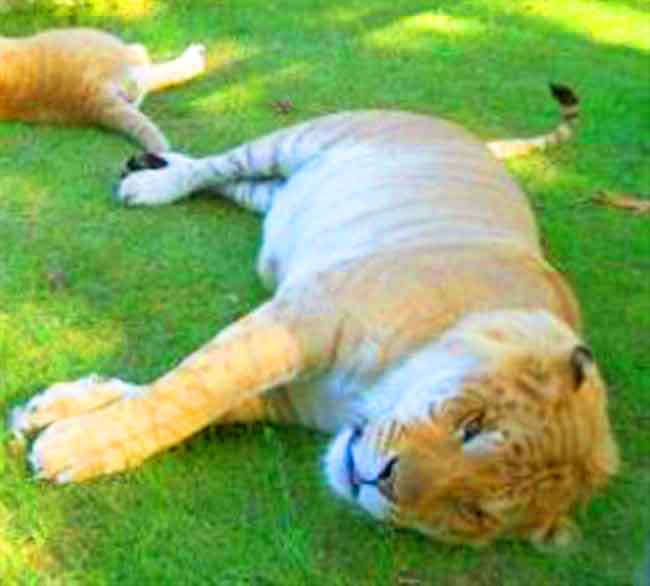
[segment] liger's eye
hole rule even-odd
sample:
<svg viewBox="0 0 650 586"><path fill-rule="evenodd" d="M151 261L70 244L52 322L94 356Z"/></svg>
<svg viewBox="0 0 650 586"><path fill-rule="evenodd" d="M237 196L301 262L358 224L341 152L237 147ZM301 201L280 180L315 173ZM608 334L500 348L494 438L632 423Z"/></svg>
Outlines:
<svg viewBox="0 0 650 586"><path fill-rule="evenodd" d="M476 504L472 503L464 502L458 503L458 509L462 516L467 519L474 522L481 522L485 520L486 516L482 509Z"/></svg>
<svg viewBox="0 0 650 586"><path fill-rule="evenodd" d="M463 429L463 443L467 443L481 433L482 429L482 423L481 418L475 418L465 425Z"/></svg>

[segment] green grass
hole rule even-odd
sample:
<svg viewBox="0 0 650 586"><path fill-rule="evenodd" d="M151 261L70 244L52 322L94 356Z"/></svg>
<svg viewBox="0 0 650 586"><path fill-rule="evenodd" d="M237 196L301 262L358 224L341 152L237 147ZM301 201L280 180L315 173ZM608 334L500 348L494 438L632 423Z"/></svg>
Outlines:
<svg viewBox="0 0 650 586"><path fill-rule="evenodd" d="M562 556L546 556L523 544L501 544L481 550L435 544L413 534L379 526L329 496L318 467L326 438L303 430L260 427L213 429L130 473L80 486L57 488L32 482L21 458L0 447L0 584L78 585L429 585L632 585L650 541L650 366L650 224L648 218L591 205L588 198L599 190L650 192L649 17L645 0L440 0L288 0L194 0L89 2L85 10L9 13L1 16L0 35L26 34L45 27L75 24L99 26L149 46L155 57L168 57L196 40L208 44L211 73L192 84L149 98L144 106L179 148L195 154L215 152L289 123L336 110L373 107L409 109L455 119L485 138L535 133L551 126L558 115L544 88L549 79L571 83L583 97L584 120L579 138L569 146L514 162L510 167L537 207L550 259L568 275L582 299L588 336L611 387L611 411L625 466L608 491L578 516L584 539ZM112 202L110 191L122 161L135 150L124 138L97 130L0 123L0 412L51 383L95 371L142 383L160 374L264 297L253 270L260 220L224 202L200 198L167 208L128 211ZM283 117L270 104L286 97L296 108ZM64 272L67 286L50 288L48 275Z"/></svg>

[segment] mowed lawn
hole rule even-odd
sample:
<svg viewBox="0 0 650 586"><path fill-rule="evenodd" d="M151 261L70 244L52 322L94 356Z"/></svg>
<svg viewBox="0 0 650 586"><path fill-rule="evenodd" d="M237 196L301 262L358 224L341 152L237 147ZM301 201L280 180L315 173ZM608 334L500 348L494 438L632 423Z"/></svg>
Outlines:
<svg viewBox="0 0 650 586"><path fill-rule="evenodd" d="M52 26L95 25L147 45L156 58L170 57L198 40L208 46L210 73L189 85L150 97L144 106L178 149L199 155L215 152L288 124L343 109L395 108L443 116L461 123L485 139L534 133L552 127L558 114L545 89L550 79L570 84L582 95L584 113L579 137L572 144L510 163L511 172L528 192L538 213L549 258L568 275L582 301L588 339L610 384L612 421L622 449L623 468L609 490L577 515L584 538L564 554L550 556L523 544L503 543L480 550L431 542L414 534L380 526L330 496L319 468L327 437L308 431L261 426L212 429L132 472L79 486L54 487L32 480L22 457L0 446L0 585L325 585L464 586L629 585L636 582L650 550L650 217L593 204L596 192L650 193L650 18L645 0L283 0L140 0L117 2L91 0L83 10L43 10L0 15L0 35L21 35ZM143 383L159 375L265 297L253 270L260 237L260 220L228 203L203 197L159 209L123 209L110 196L122 162L137 149L124 138L98 130L0 123L0 413L54 382L97 372ZM291 101L287 113L277 101Z"/></svg>

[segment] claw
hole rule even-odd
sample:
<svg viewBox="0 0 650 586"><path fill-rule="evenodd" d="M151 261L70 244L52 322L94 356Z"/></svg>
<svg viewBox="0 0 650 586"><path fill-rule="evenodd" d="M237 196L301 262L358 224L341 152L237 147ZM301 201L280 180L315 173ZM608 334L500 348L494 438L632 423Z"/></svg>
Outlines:
<svg viewBox="0 0 650 586"><path fill-rule="evenodd" d="M164 158L152 152L146 152L140 155L135 155L129 158L126 163L120 174L120 178L123 179L131 173L144 170L154 170L166 167L168 163Z"/></svg>
<svg viewBox="0 0 650 586"><path fill-rule="evenodd" d="M144 153L143 159L147 169L158 169L166 167L168 163L165 159L156 154L151 152Z"/></svg>

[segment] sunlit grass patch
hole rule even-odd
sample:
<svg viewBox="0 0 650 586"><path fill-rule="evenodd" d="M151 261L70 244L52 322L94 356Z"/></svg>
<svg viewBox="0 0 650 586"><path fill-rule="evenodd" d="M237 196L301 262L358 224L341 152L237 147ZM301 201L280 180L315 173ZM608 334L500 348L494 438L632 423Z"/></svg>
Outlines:
<svg viewBox="0 0 650 586"><path fill-rule="evenodd" d="M224 114L240 111L255 105L265 105L270 109L274 99L278 97L273 95L272 88L278 85L298 85L309 76L311 67L301 63L297 63L281 68L277 71L259 75L253 74L240 81L234 81L229 84L218 87L212 93L192 102L192 107L199 111Z"/></svg>
<svg viewBox="0 0 650 586"><path fill-rule="evenodd" d="M540 0L533 0L529 2L510 4L518 13L541 17L550 22L587 36L591 41L642 50L650 52L650 12L647 5L644 10L640 1L638 9L620 2L601 0L567 0L561 5Z"/></svg>
<svg viewBox="0 0 650 586"><path fill-rule="evenodd" d="M48 10L54 14L70 15L81 12L94 16L113 16L128 19L133 19L148 16L152 13L159 0L0 0L0 11Z"/></svg>
<svg viewBox="0 0 650 586"><path fill-rule="evenodd" d="M5 389L17 391L20 384L33 392L40 389L34 388L34 381L44 385L51 380L73 372L82 374L81 370L124 347L124 335L120 327L110 320L99 321L89 318L90 323L84 323L84 312L87 316L91 313L82 309L80 299L72 303L78 307L76 314L59 304L56 309L34 302L11 307L10 313L0 312L0 359L4 369L0 381ZM0 394L0 406L5 408L19 397ZM38 373L36 381L33 380L34 373Z"/></svg>
<svg viewBox="0 0 650 586"><path fill-rule="evenodd" d="M364 39L364 43L371 47L380 48L394 48L402 51L410 49L422 49L432 42L432 36L441 35L455 38L480 34L484 30L484 26L477 20L430 11L426 11L418 14L398 19L389 25L368 33Z"/></svg>
<svg viewBox="0 0 650 586"><path fill-rule="evenodd" d="M20 512L12 511L3 501L8 500L3 497L4 487L0 492L0 574L3 585L26 584L38 584L39 577L50 576L49 584L63 586L63 566L54 554L48 544L49 526L55 525L60 521L60 517L54 511L50 512L51 517L43 522L35 524L28 533L16 529L20 525L19 518L25 516ZM10 474L10 468L6 466L4 461L7 457L5 448L3 445L0 449L0 474ZM23 507L34 507L31 498L26 498ZM36 509L32 508L29 516L34 514Z"/></svg>

